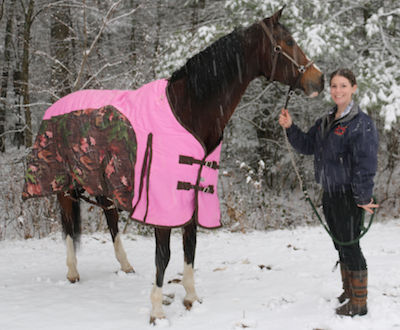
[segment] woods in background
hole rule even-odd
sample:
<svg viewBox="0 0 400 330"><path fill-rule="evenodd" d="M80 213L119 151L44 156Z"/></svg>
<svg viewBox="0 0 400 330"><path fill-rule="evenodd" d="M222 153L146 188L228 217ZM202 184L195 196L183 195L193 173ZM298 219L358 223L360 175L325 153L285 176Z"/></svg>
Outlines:
<svg viewBox="0 0 400 330"><path fill-rule="evenodd" d="M84 0L0 0L0 137L1 181L5 188L18 184L11 180L8 154L15 166L23 167L25 148L30 148L45 109L58 98L76 90L88 88L113 89L134 89L157 78L164 78L185 63L187 59L217 39L241 25L245 26L271 14L286 4L282 20L308 55L327 74L339 66L351 68L359 78L359 104L376 121L380 134L379 174L376 179L377 197L382 203L382 215L396 215L400 213L400 120L400 8L395 0L336 1L332 0L251 1L239 0ZM276 119L287 92L281 85L260 79L251 85L225 131L220 190L225 221L241 228L248 226L262 229L293 225L313 221L305 205L303 210L283 206L283 200L287 200L299 188L283 143L281 130ZM329 95L325 94L316 100L306 99L302 94L295 97L289 106L299 126L307 127L329 107ZM20 203L18 186L14 186L15 194L12 198L3 191L1 198L5 200L11 213L1 217L29 218L16 203ZM310 161L296 154L298 164L307 182L312 182L313 171ZM310 183L318 202L319 188Z"/></svg>

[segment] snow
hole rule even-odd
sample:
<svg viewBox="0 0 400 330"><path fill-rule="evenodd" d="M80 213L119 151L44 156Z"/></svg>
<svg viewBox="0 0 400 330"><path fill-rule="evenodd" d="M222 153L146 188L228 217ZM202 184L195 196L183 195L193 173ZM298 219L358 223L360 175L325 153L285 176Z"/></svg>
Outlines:
<svg viewBox="0 0 400 330"><path fill-rule="evenodd" d="M171 239L172 257L165 276L164 294L174 295L169 299L171 304L163 307L168 318L157 324L156 328L186 329L240 329L244 328L265 329L341 329L394 329L400 327L400 224L395 219L389 222L373 224L369 232L362 240L362 246L369 265L369 312L365 317L342 318L333 314L337 303L335 297L340 294L341 288L339 270L331 272L337 258L332 243L322 227L302 227L294 230L256 231L245 233L232 233L225 230L199 232L195 271L196 289L203 303L195 303L191 311L186 311L182 303L185 289L179 284L166 282L181 278L183 263L180 230L174 230ZM82 281L72 285L66 280L65 247L59 234L43 239L1 241L0 272L0 329L121 329L149 329L150 293L155 273L154 260L154 238L128 234L123 237L128 256L135 269L136 274L126 274L118 270L118 264L114 257L112 244L108 235L100 233L83 237L77 261Z"/></svg>

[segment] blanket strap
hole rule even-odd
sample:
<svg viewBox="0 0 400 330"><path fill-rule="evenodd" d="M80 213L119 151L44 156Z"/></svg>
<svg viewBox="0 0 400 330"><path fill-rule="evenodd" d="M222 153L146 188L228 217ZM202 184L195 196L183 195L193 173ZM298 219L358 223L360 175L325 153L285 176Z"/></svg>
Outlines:
<svg viewBox="0 0 400 330"><path fill-rule="evenodd" d="M177 188L177 190L188 190L192 189L206 193L214 194L214 186L212 185L207 186L193 185L189 182L186 182L178 181Z"/></svg>
<svg viewBox="0 0 400 330"><path fill-rule="evenodd" d="M79 199L81 199L88 203L99 207L105 210L105 211L113 209L116 209L116 205L115 207L113 200L112 200L109 198L107 198L109 201L113 203L109 206L105 206L99 203L94 201L87 197L82 194L81 192L77 191L77 198L75 198L68 192L70 191L65 191L64 194L64 196L75 202L79 202Z"/></svg>
<svg viewBox="0 0 400 330"><path fill-rule="evenodd" d="M219 169L219 166L217 162L215 161L208 161L196 159L192 157L188 156L180 155L179 158L179 163L181 164L185 164L190 165L197 164L205 166L215 170Z"/></svg>
<svg viewBox="0 0 400 330"><path fill-rule="evenodd" d="M141 199L144 186L146 186L146 209L145 214L142 222L146 222L149 206L149 185L150 171L152 160L152 156L153 152L152 147L152 139L153 135L154 134L150 133L148 135L146 148L145 153L143 160L142 169L140 178L139 193L138 199L136 203L133 208L132 213L133 214L135 210Z"/></svg>

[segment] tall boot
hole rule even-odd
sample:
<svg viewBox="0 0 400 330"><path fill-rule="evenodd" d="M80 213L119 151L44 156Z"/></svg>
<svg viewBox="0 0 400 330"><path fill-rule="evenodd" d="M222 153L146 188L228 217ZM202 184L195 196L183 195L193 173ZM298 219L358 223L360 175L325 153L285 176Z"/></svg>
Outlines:
<svg viewBox="0 0 400 330"><path fill-rule="evenodd" d="M368 273L366 269L361 271L349 271L350 275L350 290L351 292L350 301L340 307L336 309L336 314L341 315L348 316L363 315L367 314L367 295Z"/></svg>
<svg viewBox="0 0 400 330"><path fill-rule="evenodd" d="M340 303L343 303L346 299L350 299L351 294L350 285L350 274L348 269L346 265L341 262L340 263L340 267L342 282L342 286L343 290L342 294L338 297L337 298Z"/></svg>

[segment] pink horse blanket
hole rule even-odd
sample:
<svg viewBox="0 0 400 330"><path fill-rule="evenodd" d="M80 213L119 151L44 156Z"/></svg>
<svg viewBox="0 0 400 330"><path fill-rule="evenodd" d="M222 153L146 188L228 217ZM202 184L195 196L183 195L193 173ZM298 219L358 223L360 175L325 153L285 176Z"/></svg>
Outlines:
<svg viewBox="0 0 400 330"><path fill-rule="evenodd" d="M23 198L38 197L69 190L75 187L83 187L89 194L107 196L119 208L130 212L133 219L150 225L172 227L183 226L192 219L193 215L200 226L207 228L215 228L220 226L220 208L217 190L218 173L221 144L208 155L202 144L185 128L179 123L169 105L166 93L167 80L158 80L145 85L136 90L81 90L63 97L47 109L34 145L28 158L23 193Z"/></svg>

